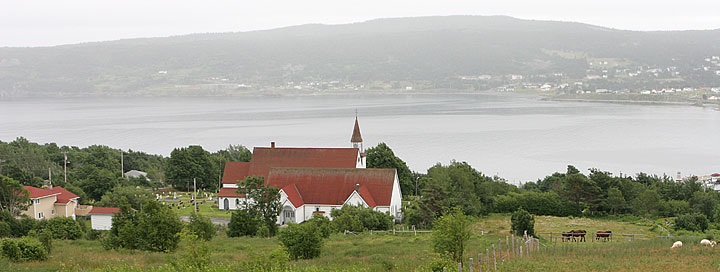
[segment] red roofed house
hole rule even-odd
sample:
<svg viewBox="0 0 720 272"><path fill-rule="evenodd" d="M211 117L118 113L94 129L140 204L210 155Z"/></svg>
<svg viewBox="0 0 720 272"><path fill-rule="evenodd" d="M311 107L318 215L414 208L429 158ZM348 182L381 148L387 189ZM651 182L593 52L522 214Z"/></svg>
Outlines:
<svg viewBox="0 0 720 272"><path fill-rule="evenodd" d="M226 162L222 180L223 185L218 194L218 206L220 210L237 210L245 199L243 195L237 193L237 183L249 176L261 176L268 180L268 174L272 167L320 168L365 168L365 157L358 123L356 118L353 134L351 138L352 148L278 148L273 141L270 147L254 147L251 162Z"/></svg>
<svg viewBox="0 0 720 272"><path fill-rule="evenodd" d="M40 188L29 186L24 186L30 193L30 201L27 210L21 213L35 219L49 219L55 217L71 217L75 220L75 210L78 204L79 197L76 195L59 186L54 187L48 182Z"/></svg>
<svg viewBox="0 0 720 272"><path fill-rule="evenodd" d="M87 214L90 216L91 224L91 228L94 230L110 230L112 226L112 219L113 215L120 212L120 208L108 207L93 207L91 211Z"/></svg>
<svg viewBox="0 0 720 272"><path fill-rule="evenodd" d="M278 219L278 224L295 223L301 223L311 218L314 213L321 213L329 217L332 210L340 208L344 205L361 205L365 207L370 207L377 211L386 212L400 220L402 215L401 210L402 198L396 169L370 169L348 168L271 168L268 179L269 184L280 188L281 198L283 209Z"/></svg>

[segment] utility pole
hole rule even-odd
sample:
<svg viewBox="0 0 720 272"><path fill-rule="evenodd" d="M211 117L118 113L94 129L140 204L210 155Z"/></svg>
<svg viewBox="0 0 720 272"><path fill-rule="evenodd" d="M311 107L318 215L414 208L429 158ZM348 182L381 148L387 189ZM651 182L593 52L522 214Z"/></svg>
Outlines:
<svg viewBox="0 0 720 272"><path fill-rule="evenodd" d="M67 153L68 153L66 150L64 153L63 151L64 157L64 181L66 185L67 183Z"/></svg>
<svg viewBox="0 0 720 272"><path fill-rule="evenodd" d="M193 200L194 205L194 209L196 214L197 214L197 195L196 182L196 178L193 178L194 188L194 202Z"/></svg>
<svg viewBox="0 0 720 272"><path fill-rule="evenodd" d="M52 185L52 177L51 168L48 168L49 180Z"/></svg>
<svg viewBox="0 0 720 272"><path fill-rule="evenodd" d="M124 178L124 153L121 149L121 177Z"/></svg>

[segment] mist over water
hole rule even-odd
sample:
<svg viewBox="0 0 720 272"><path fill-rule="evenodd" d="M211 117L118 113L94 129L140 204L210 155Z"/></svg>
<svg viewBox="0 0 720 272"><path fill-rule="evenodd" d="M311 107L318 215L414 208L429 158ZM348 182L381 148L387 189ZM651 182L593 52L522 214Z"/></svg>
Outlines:
<svg viewBox="0 0 720 272"><path fill-rule="evenodd" d="M268 146L272 140L282 147L349 147L356 109L366 149L384 141L415 171L423 172L437 162L447 164L453 160L466 161L485 174L502 176L512 182L533 181L557 171L563 172L569 163L584 171L590 166L614 173L633 174L639 172L674 175L679 171L684 175L703 175L720 171L720 112L707 108L684 106L662 106L543 101L534 96L478 94L480 95L342 96L271 97L113 98L22 99L0 102L0 141L11 141L20 135L38 143L54 142L63 145L85 146L97 144L167 155L176 147L199 145L212 151L236 144L248 146Z"/></svg>

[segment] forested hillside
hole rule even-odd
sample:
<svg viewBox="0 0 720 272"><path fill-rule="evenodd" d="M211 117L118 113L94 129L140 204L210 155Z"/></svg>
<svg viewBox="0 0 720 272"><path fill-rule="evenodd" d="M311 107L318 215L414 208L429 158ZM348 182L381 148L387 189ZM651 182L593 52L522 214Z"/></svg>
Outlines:
<svg viewBox="0 0 720 272"><path fill-rule="evenodd" d="M4 96L121 95L164 95L231 94L280 88L296 85L300 82L315 82L319 88L400 88L399 82L411 82L423 88L458 88L453 80L460 76L475 75L533 75L562 74L567 78L584 78L588 69L600 68L591 64L594 60L608 66L600 69L626 69L638 67L673 67L679 71L679 80L690 85L707 86L720 85L720 76L702 68L707 58L720 55L720 30L647 32L617 30L577 23L523 20L499 16L450 16L389 19L381 19L345 25L306 25L263 31L192 35L172 37L123 40L39 48L0 48L0 93ZM651 84L646 80L634 80L632 84Z"/></svg>

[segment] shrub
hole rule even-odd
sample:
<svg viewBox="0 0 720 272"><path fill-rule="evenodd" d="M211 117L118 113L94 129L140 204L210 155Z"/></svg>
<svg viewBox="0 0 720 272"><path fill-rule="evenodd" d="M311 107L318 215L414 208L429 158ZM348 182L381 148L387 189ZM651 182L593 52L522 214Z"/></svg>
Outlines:
<svg viewBox="0 0 720 272"><path fill-rule="evenodd" d="M43 246L46 250L48 254L51 252L52 246L52 241L53 239L51 231L49 229L45 228L46 229L38 230L34 230L30 231L28 235L32 237L35 237Z"/></svg>
<svg viewBox="0 0 720 272"><path fill-rule="evenodd" d="M232 213L230 221L228 225L228 230L227 234L231 237L248 236L255 236L257 232L260 222L260 218L252 215L246 210L239 210Z"/></svg>
<svg viewBox="0 0 720 272"><path fill-rule="evenodd" d="M0 221L0 237L10 237L12 233L12 231L10 226L8 223Z"/></svg>
<svg viewBox="0 0 720 272"><path fill-rule="evenodd" d="M187 227L192 233L196 235L200 238L206 241L210 240L217 235L216 228L212 222L207 218L194 213L190 217L190 221L187 226Z"/></svg>
<svg viewBox="0 0 720 272"><path fill-rule="evenodd" d="M38 241L29 237L24 237L19 240L3 239L0 245L2 256L12 261L16 262L40 260L46 260L48 257L48 253L42 244Z"/></svg>
<svg viewBox="0 0 720 272"><path fill-rule="evenodd" d="M361 206L345 205L340 209L334 209L331 213L334 219L333 222L336 230L341 231L348 230L357 232L361 232L365 230L386 230L391 228L393 223L393 217L386 213L376 211L371 207L366 208Z"/></svg>
<svg viewBox="0 0 720 272"><path fill-rule="evenodd" d="M305 222L305 224L313 224L314 226L319 232L323 238L328 238L332 232L333 230L331 221L325 216L321 214L317 213L315 213L311 219Z"/></svg>
<svg viewBox="0 0 720 272"><path fill-rule="evenodd" d="M186 229L180 233L181 243L181 250L179 251L178 262L174 264L179 268L186 267L191 267L200 271L204 271L206 267L210 262L209 258L210 252L210 247L207 241L203 240L197 235L190 230Z"/></svg>
<svg viewBox="0 0 720 272"><path fill-rule="evenodd" d="M434 224L434 231L432 234L433 245L436 252L446 256L457 262L462 262L466 241L470 238L472 233L470 229L471 221L462 211L456 208L453 212L447 214L437 220Z"/></svg>
<svg viewBox="0 0 720 272"><path fill-rule="evenodd" d="M289 223L285 229L281 230L278 238L286 249L291 259L295 260L300 259L311 259L320 255L323 243L322 238L319 232L316 228L314 224L299 224Z"/></svg>
<svg viewBox="0 0 720 272"><path fill-rule="evenodd" d="M261 224L257 231L256 236L259 237L266 238L271 237L271 232L269 227L265 224Z"/></svg>
<svg viewBox="0 0 720 272"><path fill-rule="evenodd" d="M183 229L183 224L170 208L165 206L154 200L149 200L143 206L143 210L139 212L133 210L126 206L122 207L120 213L113 216L112 227L107 237L102 242L104 248L109 249L121 248L163 252L167 252L175 250L179 242L179 232Z"/></svg>
<svg viewBox="0 0 720 272"><path fill-rule="evenodd" d="M512 232L519 236L524 234L525 231L527 231L527 235L534 236L534 216L529 213L521 208L512 214L511 219Z"/></svg>
<svg viewBox="0 0 720 272"><path fill-rule="evenodd" d="M100 230L97 230L91 229L86 233L85 238L88 240L96 240L100 239L104 231Z"/></svg>
<svg viewBox="0 0 720 272"><path fill-rule="evenodd" d="M73 240L80 239L83 235L82 229L79 224L69 217L56 217L49 220L48 221L45 227L50 230L54 239L68 239Z"/></svg>
<svg viewBox="0 0 720 272"><path fill-rule="evenodd" d="M707 217L703 214L697 213L691 214L685 214L678 216L675 220L675 229L678 230L698 231L702 232L708 229L708 221Z"/></svg>

